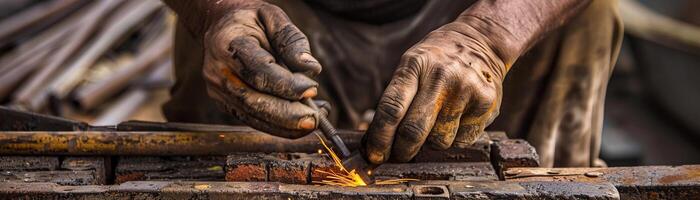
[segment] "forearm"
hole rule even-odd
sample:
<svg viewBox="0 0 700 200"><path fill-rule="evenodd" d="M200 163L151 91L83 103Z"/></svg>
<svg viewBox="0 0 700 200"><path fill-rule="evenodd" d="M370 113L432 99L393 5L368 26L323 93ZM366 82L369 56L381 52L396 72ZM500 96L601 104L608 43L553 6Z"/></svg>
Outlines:
<svg viewBox="0 0 700 200"><path fill-rule="evenodd" d="M178 15L178 19L191 31L198 34L203 34L210 25L223 16L229 11L252 4L260 3L260 0L162 0L169 7Z"/></svg>
<svg viewBox="0 0 700 200"><path fill-rule="evenodd" d="M528 49L548 32L561 26L569 19L577 14L583 8L589 4L590 0L481 0L462 13L456 20L457 24L468 25L463 29L469 29L478 32L484 41L504 63L506 73L518 57Z"/></svg>

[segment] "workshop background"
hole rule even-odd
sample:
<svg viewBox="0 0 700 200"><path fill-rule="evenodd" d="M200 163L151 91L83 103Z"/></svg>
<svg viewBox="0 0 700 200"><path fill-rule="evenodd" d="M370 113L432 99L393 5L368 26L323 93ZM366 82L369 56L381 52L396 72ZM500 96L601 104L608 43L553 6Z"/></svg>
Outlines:
<svg viewBox="0 0 700 200"><path fill-rule="evenodd" d="M173 27L176 17L159 1L97 1L75 0L2 0L0 4L0 104L16 109L54 115L84 121L94 125L111 125L128 120L165 121L160 106L168 100L168 89L173 83L171 55ZM654 165L674 165L700 163L700 66L700 11L700 1L694 0L620 0L620 7L626 30L622 51L608 88L601 153L601 157L611 166Z"/></svg>

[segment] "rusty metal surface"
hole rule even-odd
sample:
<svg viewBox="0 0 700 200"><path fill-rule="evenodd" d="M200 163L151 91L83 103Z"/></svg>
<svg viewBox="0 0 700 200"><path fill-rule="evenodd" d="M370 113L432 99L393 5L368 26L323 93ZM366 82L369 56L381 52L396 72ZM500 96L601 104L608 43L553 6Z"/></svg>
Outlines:
<svg viewBox="0 0 700 200"><path fill-rule="evenodd" d="M25 171L30 170L56 170L59 166L59 161L58 157L44 156L0 156L0 170L21 170Z"/></svg>
<svg viewBox="0 0 700 200"><path fill-rule="evenodd" d="M63 131L86 130L88 126L88 124L63 118L37 114L19 111L2 106L0 106L0 127L0 131Z"/></svg>
<svg viewBox="0 0 700 200"><path fill-rule="evenodd" d="M545 199L620 199L620 196L613 185L606 183L588 183L566 182L522 182L518 183L498 181L492 182L472 182L466 183L455 182L448 184L452 199Z"/></svg>
<svg viewBox="0 0 700 200"><path fill-rule="evenodd" d="M514 182L545 181L570 182L599 183L608 182L614 185L618 190L624 199L685 199L700 198L700 165L687 165L683 166L651 166L629 167L593 168L512 168L505 172L507 181Z"/></svg>
<svg viewBox="0 0 700 200"><path fill-rule="evenodd" d="M196 155L225 155L235 152L315 152L321 148L317 136L310 135L294 140L282 138L263 133L247 127L236 127L237 130L229 132L181 132L159 131L128 132L124 131L80 131L58 132L31 131L3 132L0 136L0 155L151 155L162 156L175 155L179 156ZM357 148L361 137L363 133L350 131L340 131L341 136L351 148Z"/></svg>
<svg viewBox="0 0 700 200"><path fill-rule="evenodd" d="M270 182L184 182L136 181L118 185L100 186L60 186L55 184L39 183L0 183L0 196L5 198L46 199L80 198L85 199L289 199L435 199L446 198L455 199L618 199L618 194L612 185L605 183L573 183L531 182L517 183L498 181L425 181L409 184L362 187L349 187L306 185L286 184Z"/></svg>
<svg viewBox="0 0 700 200"><path fill-rule="evenodd" d="M55 183L61 185L93 185L104 184L96 179L95 171L89 170L84 171L4 171L0 173L0 184L15 182L25 183L36 182L42 182Z"/></svg>
<svg viewBox="0 0 700 200"><path fill-rule="evenodd" d="M495 172L490 163L486 162L469 163L463 162L460 163L457 162L453 163L390 163L381 165L372 172L377 177L400 178L413 178L423 180L467 180L471 181L486 180L499 180Z"/></svg>
<svg viewBox="0 0 700 200"><path fill-rule="evenodd" d="M129 181L146 180L187 180L220 181L224 181L224 170L226 157L222 156L188 157L183 156L175 157L130 157L128 156L119 158L115 168L115 183L121 183Z"/></svg>
<svg viewBox="0 0 700 200"><path fill-rule="evenodd" d="M449 190L446 185L426 184L411 184L410 186L414 195L414 199L450 199L450 194Z"/></svg>
<svg viewBox="0 0 700 200"><path fill-rule="evenodd" d="M79 185L102 184L106 184L106 171L104 162L97 162L98 159L90 157L70 157L64 158L44 156L2 156L0 159L0 182L46 182L57 183L63 185Z"/></svg>

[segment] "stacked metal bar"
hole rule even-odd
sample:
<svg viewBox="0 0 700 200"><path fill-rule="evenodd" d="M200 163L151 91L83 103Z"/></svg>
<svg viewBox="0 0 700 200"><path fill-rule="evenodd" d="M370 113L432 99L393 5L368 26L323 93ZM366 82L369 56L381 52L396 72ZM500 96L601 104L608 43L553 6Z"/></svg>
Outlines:
<svg viewBox="0 0 700 200"><path fill-rule="evenodd" d="M174 18L160 1L105 0L101 1L77 0L49 0L36 2L4 15L0 20L0 104L18 109L83 120L92 124L114 124L128 119L156 93L167 94L166 90L172 84L170 55L172 43L172 29ZM0 6L16 3L12 1L2 1Z"/></svg>

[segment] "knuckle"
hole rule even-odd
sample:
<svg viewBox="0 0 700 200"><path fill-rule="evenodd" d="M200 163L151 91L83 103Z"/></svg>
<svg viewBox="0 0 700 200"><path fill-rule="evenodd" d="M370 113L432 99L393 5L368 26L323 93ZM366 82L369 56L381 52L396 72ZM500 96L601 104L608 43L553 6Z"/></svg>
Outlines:
<svg viewBox="0 0 700 200"><path fill-rule="evenodd" d="M469 110L471 111L470 116L481 116L487 113L491 110L493 105L497 102L497 97L496 93L492 91L488 88L476 88L475 92L472 93L472 97Z"/></svg>
<svg viewBox="0 0 700 200"><path fill-rule="evenodd" d="M473 144L477 139L482 131L481 129L482 129L480 125L465 125L461 127L460 128L460 134L458 138L456 138L455 142L457 142L465 144Z"/></svg>
<svg viewBox="0 0 700 200"><path fill-rule="evenodd" d="M445 79L447 78L449 73L450 73L448 69L442 65L438 65L434 67L433 67L430 73L432 77L436 78L437 79Z"/></svg>
<svg viewBox="0 0 700 200"><path fill-rule="evenodd" d="M448 136L438 133L434 133L430 136L429 140L431 144L433 144L432 146L438 149L442 149L443 150L449 148L451 144L448 144L447 138L446 137Z"/></svg>
<svg viewBox="0 0 700 200"><path fill-rule="evenodd" d="M424 134L425 130L422 126L415 122L405 122L407 123L403 123L399 129L399 132L404 139L406 141L412 144L415 144L423 142L424 138Z"/></svg>
<svg viewBox="0 0 700 200"><path fill-rule="evenodd" d="M261 5L260 10L263 12L284 12L281 8L273 4L267 3L263 3L265 4Z"/></svg>
<svg viewBox="0 0 700 200"><path fill-rule="evenodd" d="M296 52L293 50L300 50L305 51L308 46L307 37L300 31L299 31L297 27L290 23L289 23L274 33L272 38L273 42L277 47L280 52L285 52L289 53Z"/></svg>
<svg viewBox="0 0 700 200"><path fill-rule="evenodd" d="M397 123L400 119L401 114L405 108L399 100L399 97L397 97L393 95L387 95L383 97L377 108L377 111L379 115L384 117L384 121L385 120L390 123Z"/></svg>
<svg viewBox="0 0 700 200"><path fill-rule="evenodd" d="M248 51L252 48L251 45L250 39L249 37L237 36L230 40L229 45L226 50L232 55L236 55L242 52L244 53L244 52ZM221 44L220 42L215 42L214 46ZM222 40L216 40L219 41L224 41Z"/></svg>
<svg viewBox="0 0 700 200"><path fill-rule="evenodd" d="M489 110L491 106L491 103L485 102L477 102L473 104L471 110L471 115L474 116L480 116L486 114Z"/></svg>
<svg viewBox="0 0 700 200"><path fill-rule="evenodd" d="M247 82L253 86L259 89L265 88L267 87L269 82L268 80L268 76L264 73L259 70L255 69L246 68L242 68L239 72L240 73L242 77L248 77Z"/></svg>
<svg viewBox="0 0 700 200"><path fill-rule="evenodd" d="M395 72L391 82L390 84L395 85L403 85L410 84L406 81L411 77L416 77L417 75L415 67L411 66L409 66L403 65L405 66L400 66Z"/></svg>
<svg viewBox="0 0 700 200"><path fill-rule="evenodd" d="M231 39L230 46L231 49L237 49L237 48L245 46L248 42L248 39L246 37L238 36Z"/></svg>
<svg viewBox="0 0 700 200"><path fill-rule="evenodd" d="M407 67L415 67L419 66L427 60L426 51L425 51L421 48L415 48L403 54L401 58L401 65Z"/></svg>
<svg viewBox="0 0 700 200"><path fill-rule="evenodd" d="M448 80L453 81L453 79L455 80L459 80L459 78L454 78L456 77L460 77L460 72L454 68L454 64L447 62L449 63L445 63L435 64L432 68L430 74L430 76L434 78L434 79L443 80Z"/></svg>

